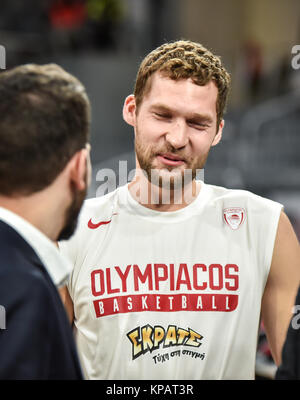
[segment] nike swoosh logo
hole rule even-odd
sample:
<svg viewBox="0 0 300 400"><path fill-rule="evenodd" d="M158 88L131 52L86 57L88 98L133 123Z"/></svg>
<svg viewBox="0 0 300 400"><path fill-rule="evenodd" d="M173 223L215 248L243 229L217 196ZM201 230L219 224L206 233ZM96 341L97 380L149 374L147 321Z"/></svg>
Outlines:
<svg viewBox="0 0 300 400"><path fill-rule="evenodd" d="M88 222L88 227L91 229L95 229L101 226L101 225L105 225L111 222L112 219L111 219L107 221L101 221L98 223L94 224L91 219ZM117 215L117 213L113 213L115 214L111 214L113 215Z"/></svg>

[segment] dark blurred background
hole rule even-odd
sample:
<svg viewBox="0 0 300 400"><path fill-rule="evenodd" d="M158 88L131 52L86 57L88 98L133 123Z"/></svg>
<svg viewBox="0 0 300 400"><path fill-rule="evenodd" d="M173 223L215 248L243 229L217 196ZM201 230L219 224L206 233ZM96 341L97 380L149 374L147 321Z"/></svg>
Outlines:
<svg viewBox="0 0 300 400"><path fill-rule="evenodd" d="M96 173L104 168L113 168L119 175L119 160L127 161L128 172L134 168L133 131L122 119L122 106L125 97L132 92L138 66L143 57L151 50L163 42L182 38L198 41L220 56L232 76L233 84L222 142L211 151L204 175L206 183L250 190L266 197L282 202L300 239L300 70L292 68L292 47L300 43L300 0L30 0L1 0L0 19L0 44L6 48L6 68L25 63L57 63L79 78L85 85L92 104L92 160L94 172L89 197L98 196L97 190L103 181ZM263 333L260 337L256 376L272 379L274 372L274 366Z"/></svg>

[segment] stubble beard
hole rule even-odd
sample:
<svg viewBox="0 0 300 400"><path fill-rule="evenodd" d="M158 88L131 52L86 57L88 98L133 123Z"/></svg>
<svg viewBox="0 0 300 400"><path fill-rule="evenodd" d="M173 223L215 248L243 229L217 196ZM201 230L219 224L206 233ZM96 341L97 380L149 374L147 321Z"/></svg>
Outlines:
<svg viewBox="0 0 300 400"><path fill-rule="evenodd" d="M165 189L173 191L179 190L189 185L196 177L198 171L203 169L207 159L209 152L203 155L193 158L189 157L181 150L177 150L168 143L166 143L162 146L156 146L144 144L138 128L136 128L135 149L136 154L139 165L149 182L154 185L159 186L160 189ZM166 153L171 153L185 160L185 168L179 167L172 167L158 168L153 165L155 159L158 154L163 154Z"/></svg>
<svg viewBox="0 0 300 400"><path fill-rule="evenodd" d="M87 172L85 178L86 185L86 189L79 191L74 187L71 189L73 194L72 203L66 208L65 214L64 225L59 234L57 239L58 241L63 240L68 240L74 233L76 229L78 221L78 217L87 193Z"/></svg>

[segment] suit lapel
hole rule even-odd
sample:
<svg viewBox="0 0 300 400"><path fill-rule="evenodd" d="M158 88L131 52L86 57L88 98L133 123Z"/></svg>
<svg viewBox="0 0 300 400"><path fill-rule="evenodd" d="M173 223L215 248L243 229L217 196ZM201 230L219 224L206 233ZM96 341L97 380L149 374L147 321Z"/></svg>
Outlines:
<svg viewBox="0 0 300 400"><path fill-rule="evenodd" d="M42 262L36 253L30 245L16 230L6 223L0 220L0 241L10 247L15 249L15 251L21 254L29 261L41 270L45 274L49 276Z"/></svg>

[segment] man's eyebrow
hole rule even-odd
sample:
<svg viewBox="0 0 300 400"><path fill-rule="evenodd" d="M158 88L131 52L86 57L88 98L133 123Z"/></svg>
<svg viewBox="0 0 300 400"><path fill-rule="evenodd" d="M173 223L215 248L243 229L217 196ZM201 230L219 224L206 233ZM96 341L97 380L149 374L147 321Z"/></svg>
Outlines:
<svg viewBox="0 0 300 400"><path fill-rule="evenodd" d="M187 118L188 121L194 122L198 122L211 124L213 123L213 119L209 114L205 114L193 113L194 114L190 114Z"/></svg>
<svg viewBox="0 0 300 400"><path fill-rule="evenodd" d="M162 104L158 104L160 103L156 104L153 104L150 108L150 109L156 111L154 110L161 111L170 113L173 111L170 108Z"/></svg>

